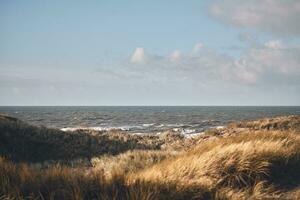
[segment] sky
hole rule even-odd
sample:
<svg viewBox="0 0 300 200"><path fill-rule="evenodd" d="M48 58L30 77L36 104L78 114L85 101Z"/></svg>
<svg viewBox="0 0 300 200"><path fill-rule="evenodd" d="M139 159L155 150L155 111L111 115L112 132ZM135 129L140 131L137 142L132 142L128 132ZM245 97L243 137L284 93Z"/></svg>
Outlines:
<svg viewBox="0 0 300 200"><path fill-rule="evenodd" d="M0 0L0 105L7 106L47 105L51 106L64 105L81 105L85 106L96 105L213 105L300 105L300 0L294 0L157 0L130 0L116 1L92 0L88 1L64 0L41 1L35 0L20 1Z"/></svg>

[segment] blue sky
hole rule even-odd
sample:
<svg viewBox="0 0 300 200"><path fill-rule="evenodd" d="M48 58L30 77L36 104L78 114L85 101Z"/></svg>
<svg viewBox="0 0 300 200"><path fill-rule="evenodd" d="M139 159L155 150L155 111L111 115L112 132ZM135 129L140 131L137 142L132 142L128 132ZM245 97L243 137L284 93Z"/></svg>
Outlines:
<svg viewBox="0 0 300 200"><path fill-rule="evenodd" d="M298 1L265 0L261 1L255 0L248 1L234 0L222 1L218 0L208 1L195 0L183 1L113 1L0 1L0 91L2 95L0 105L299 105L300 99L300 45L300 28L298 24L300 13L300 5Z"/></svg>

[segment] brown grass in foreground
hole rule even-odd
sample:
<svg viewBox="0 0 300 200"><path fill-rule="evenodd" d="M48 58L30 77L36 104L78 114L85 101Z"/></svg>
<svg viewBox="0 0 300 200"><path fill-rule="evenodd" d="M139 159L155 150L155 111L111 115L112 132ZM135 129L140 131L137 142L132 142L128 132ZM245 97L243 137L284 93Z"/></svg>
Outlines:
<svg viewBox="0 0 300 200"><path fill-rule="evenodd" d="M284 126L289 123L287 130L279 127L259 129L249 125L245 128L241 125L235 128L229 127L227 130L230 134L223 133L219 136L203 139L199 138L199 143L187 151L177 152L161 150L138 150L130 151L117 155L103 155L92 159L93 168L73 168L57 165L46 168L37 168L30 164L14 163L3 158L0 159L0 198L9 200L16 199L106 199L134 200L177 199L203 199L207 200L236 199L300 199L300 131L295 127L299 126L293 122L284 122ZM231 134L235 133L235 129L239 129L238 134Z"/></svg>
<svg viewBox="0 0 300 200"><path fill-rule="evenodd" d="M300 186L300 134L293 132L269 131L258 131L254 132L250 132L239 135L207 141L198 146L194 149L182 155L172 159L165 160L160 163L131 176L131 180L140 179L153 182L157 181L165 183L175 183L179 185L195 187L196 186L201 186L211 191L215 191L215 198L219 197L231 199L265 198L280 198L280 190L288 190Z"/></svg>
<svg viewBox="0 0 300 200"><path fill-rule="evenodd" d="M300 135L294 132L268 131L257 131L235 136L207 141L188 152L163 160L157 164L151 164L147 167L139 166L144 158L140 157L134 162L130 162L130 157L144 154L138 153L129 153L123 158L108 161L110 165L114 163L126 168L127 164L132 166L125 172L114 167L109 178L105 174L105 162L101 170L92 170L88 173L75 169L59 166L55 166L48 169L36 169L24 164L14 164L4 159L0 159L0 169L1 173L0 182L0 192L3 198L14 199L32 198L45 199L193 199L282 199L287 191L295 190L300 184ZM145 153L145 157L153 157L153 153ZM300 196L297 190L292 198L296 200L296 195Z"/></svg>
<svg viewBox="0 0 300 200"><path fill-rule="evenodd" d="M1 158L0 163L1 176L0 177L0 199L5 199L9 200L16 199L41 199L68 199L72 200L87 199L103 199L107 200L114 199L150 200L155 199L189 199L193 197L195 191L188 187L182 187L178 188L176 184L162 184L158 182L154 183L138 180L134 183L128 185L126 176L123 174L115 174L109 178L106 179L102 171L94 171L87 175L81 171L75 171L69 168L58 166L51 167L50 169L34 169L25 164L14 164ZM200 195L207 195L209 198L210 193L204 189Z"/></svg>

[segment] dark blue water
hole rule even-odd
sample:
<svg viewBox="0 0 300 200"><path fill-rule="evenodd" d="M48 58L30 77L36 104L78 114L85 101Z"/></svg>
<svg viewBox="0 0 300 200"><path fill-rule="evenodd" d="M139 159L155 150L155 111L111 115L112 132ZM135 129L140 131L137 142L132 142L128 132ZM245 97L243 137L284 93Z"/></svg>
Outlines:
<svg viewBox="0 0 300 200"><path fill-rule="evenodd" d="M73 127L71 128L84 127L102 130L115 128L131 132L145 133L146 132L158 132L171 129L180 131L184 133L189 133L200 132L208 128L225 125L229 122L233 121L253 119L286 115L300 115L300 107L215 107L211 106L207 107L203 106L191 107L166 107L161 107L0 107L0 112L20 119L34 125L41 125L49 127L60 128Z"/></svg>

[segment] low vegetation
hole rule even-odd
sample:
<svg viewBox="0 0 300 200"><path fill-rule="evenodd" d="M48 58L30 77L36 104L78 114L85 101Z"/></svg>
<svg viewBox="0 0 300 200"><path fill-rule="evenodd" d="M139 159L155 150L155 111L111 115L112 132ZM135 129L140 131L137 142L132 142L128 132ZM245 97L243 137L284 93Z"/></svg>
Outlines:
<svg viewBox="0 0 300 200"><path fill-rule="evenodd" d="M0 186L0 199L107 199L140 199L144 200L165 199L203 199L207 200L220 199L300 199L300 134L299 130L300 118L295 116L277 118L231 124L223 129L217 129L192 139L188 139L168 132L159 136L126 136L120 133L90 133L84 132L68 133L42 128L36 128L14 119L1 119L1 133ZM83 150L64 150L63 157L57 157L40 150L41 158L33 160L28 153L21 154L21 150L12 151L11 145L18 145L13 149L24 148L30 137L19 134L24 127L26 131L22 134L37 137L38 134L43 134L43 139L48 138L45 143L51 144L58 141L50 137L57 134L68 135L62 137L57 149L48 148L54 152L64 148L85 148L89 145L64 144L68 137L80 137L85 134L98 140L105 138L110 141L116 139L128 145L128 141L132 142L132 148L125 148L121 151L113 150L113 148L121 148L114 144L104 151L97 151L89 155ZM73 158L87 159L91 165L73 166L55 163L48 166L40 166L35 162L58 158L63 160L70 151L74 153ZM10 138L16 138L4 147L2 138ZM21 137L22 143L17 141L17 137ZM136 144L144 144L143 149ZM104 149L95 144L95 148Z"/></svg>
<svg viewBox="0 0 300 200"><path fill-rule="evenodd" d="M8 158L14 161L20 161L41 162L49 160L57 160L70 161L75 159L86 158L90 159L94 156L97 156L107 154L115 155L129 150L138 149L150 150L182 148L185 138L168 132L158 135L147 135L143 136L137 135L127 134L117 131L113 131L107 132L83 130L65 132L60 130L43 127L38 127L29 125L17 119L8 116L0 115L0 155L4 155Z"/></svg>
<svg viewBox="0 0 300 200"><path fill-rule="evenodd" d="M287 116L272 118L267 118L258 120L250 121L235 122L228 125L228 128L233 128L231 129L240 128L247 128L253 130L281 130L285 131L290 130L295 130L300 131L300 116L295 116L291 115L293 116Z"/></svg>

